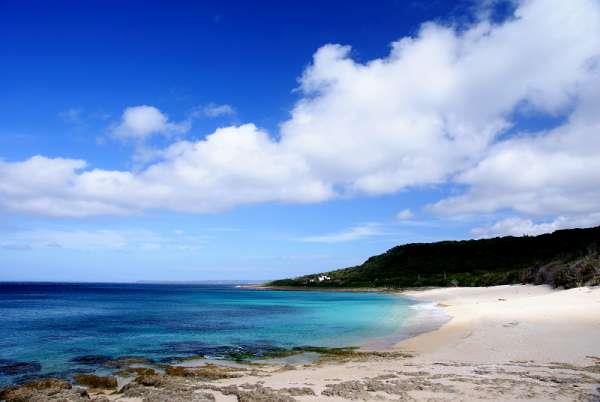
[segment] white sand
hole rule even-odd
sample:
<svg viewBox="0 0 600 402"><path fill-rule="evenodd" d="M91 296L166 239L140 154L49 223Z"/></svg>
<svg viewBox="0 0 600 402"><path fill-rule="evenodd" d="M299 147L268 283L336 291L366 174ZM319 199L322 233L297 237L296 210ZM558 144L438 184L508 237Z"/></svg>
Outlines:
<svg viewBox="0 0 600 402"><path fill-rule="evenodd" d="M501 362L513 360L532 360L540 362L562 362L583 364L587 361L586 356L600 356L600 288L579 288L556 291L544 286L502 286L487 288L449 288L405 293L410 296L422 300L432 301L448 306L444 308L453 319L439 330L424 334L400 343L395 347L418 352L420 361L453 360L476 362Z"/></svg>

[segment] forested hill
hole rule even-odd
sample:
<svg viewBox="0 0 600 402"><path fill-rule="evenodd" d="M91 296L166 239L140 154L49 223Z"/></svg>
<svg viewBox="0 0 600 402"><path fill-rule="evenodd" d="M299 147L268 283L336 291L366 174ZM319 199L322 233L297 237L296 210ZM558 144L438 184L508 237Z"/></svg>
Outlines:
<svg viewBox="0 0 600 402"><path fill-rule="evenodd" d="M408 244L397 246L380 255L371 257L361 265L318 274L274 281L268 284L274 286L327 287L390 287L394 288L424 286L485 286L518 283L550 284L556 286L572 287L587 285L600 285L600 226L595 228L562 230L537 236L501 237L488 239Z"/></svg>

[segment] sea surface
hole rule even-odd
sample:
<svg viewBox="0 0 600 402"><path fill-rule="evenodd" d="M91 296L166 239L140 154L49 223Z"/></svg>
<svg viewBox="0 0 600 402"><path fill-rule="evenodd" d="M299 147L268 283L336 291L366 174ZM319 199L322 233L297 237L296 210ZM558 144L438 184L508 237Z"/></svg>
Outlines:
<svg viewBox="0 0 600 402"><path fill-rule="evenodd" d="M414 302L410 299L388 294L375 293L276 291L247 289L229 285L87 284L0 283L0 385L20 382L33 377L50 375L68 378L75 372L99 371L105 359L127 356L145 357L157 362L169 362L178 357L204 355L211 359L226 358L235 352L259 355L274 348L302 346L359 346L371 339L391 336L401 330L402 324L412 316Z"/></svg>

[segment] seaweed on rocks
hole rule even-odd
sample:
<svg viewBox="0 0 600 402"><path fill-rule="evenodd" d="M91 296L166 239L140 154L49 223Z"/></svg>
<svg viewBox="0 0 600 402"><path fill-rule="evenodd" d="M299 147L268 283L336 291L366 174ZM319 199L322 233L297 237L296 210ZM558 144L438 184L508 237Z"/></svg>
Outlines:
<svg viewBox="0 0 600 402"><path fill-rule="evenodd" d="M73 390L71 384L65 380L54 378L47 378L27 382L21 385L6 387L0 391L0 400L8 402L44 401L52 400L51 396L59 394L66 396L63 391L67 391L68 399L62 399L71 401L88 400L87 393L83 390Z"/></svg>
<svg viewBox="0 0 600 402"><path fill-rule="evenodd" d="M169 366L165 367L165 374L170 376L185 377L191 377L206 380L216 380L220 379L240 377L239 373L240 369L236 369L212 364L207 364L203 366L191 368L179 366Z"/></svg>
<svg viewBox="0 0 600 402"><path fill-rule="evenodd" d="M139 356L121 356L121 357L110 359L102 364L108 367L123 368L128 367L134 365L150 365L154 363L154 361L148 358L143 357Z"/></svg>
<svg viewBox="0 0 600 402"><path fill-rule="evenodd" d="M99 376L92 374L78 374L74 376L74 379L78 384L91 387L97 389L113 389L117 388L117 379L113 376Z"/></svg>
<svg viewBox="0 0 600 402"><path fill-rule="evenodd" d="M127 377L135 375L152 375L156 374L156 372L153 368L145 367L126 367L128 368L121 369L113 373L115 375L123 377Z"/></svg>

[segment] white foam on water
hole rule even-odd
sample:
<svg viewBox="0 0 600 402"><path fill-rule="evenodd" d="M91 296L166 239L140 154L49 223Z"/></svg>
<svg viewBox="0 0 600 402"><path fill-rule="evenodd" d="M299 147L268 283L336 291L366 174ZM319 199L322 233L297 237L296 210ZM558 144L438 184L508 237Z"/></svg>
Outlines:
<svg viewBox="0 0 600 402"><path fill-rule="evenodd" d="M398 323L399 326L398 331L391 335L380 338L372 339L360 347L365 350L384 350L392 347L403 340L413 337L426 332L434 331L450 320L450 316L434 302L419 302L408 306L410 313L405 319Z"/></svg>

